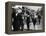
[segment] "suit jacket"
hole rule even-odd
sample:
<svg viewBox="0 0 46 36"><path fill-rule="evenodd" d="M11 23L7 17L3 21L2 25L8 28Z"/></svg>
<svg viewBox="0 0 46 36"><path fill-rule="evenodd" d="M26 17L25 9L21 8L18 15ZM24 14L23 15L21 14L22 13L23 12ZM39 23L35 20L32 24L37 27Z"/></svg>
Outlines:
<svg viewBox="0 0 46 36"><path fill-rule="evenodd" d="M30 17L27 17L27 23L31 22L30 21Z"/></svg>

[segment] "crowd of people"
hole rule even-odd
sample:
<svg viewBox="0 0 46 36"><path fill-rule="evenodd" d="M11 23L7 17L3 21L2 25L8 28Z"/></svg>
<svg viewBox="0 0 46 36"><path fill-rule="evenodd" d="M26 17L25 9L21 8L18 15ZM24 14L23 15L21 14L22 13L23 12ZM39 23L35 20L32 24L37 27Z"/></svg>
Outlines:
<svg viewBox="0 0 46 36"><path fill-rule="evenodd" d="M29 27L30 26L29 23L32 22L34 26L35 29L35 25L37 21L37 18L40 25L41 16L39 12L34 13L36 12L34 11L33 9L31 13L30 9L26 8L27 7L23 7L18 9L22 10L18 12L19 11L15 11L17 10L13 8L12 19L13 31L19 31L19 30L23 31L24 29L24 22L23 21L25 20L27 25L27 30L30 30ZM30 16L31 18L32 21L30 21ZM30 12L29 13L29 11L30 11ZM35 18L35 16L36 16L36 17ZM26 17L27 18L25 18L25 17ZM20 29L20 27L21 27L21 28Z"/></svg>

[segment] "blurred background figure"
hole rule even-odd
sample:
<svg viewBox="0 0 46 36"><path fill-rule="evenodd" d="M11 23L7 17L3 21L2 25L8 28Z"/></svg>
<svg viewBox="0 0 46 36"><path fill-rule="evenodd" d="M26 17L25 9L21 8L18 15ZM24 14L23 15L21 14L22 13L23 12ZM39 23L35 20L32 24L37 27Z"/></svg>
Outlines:
<svg viewBox="0 0 46 36"><path fill-rule="evenodd" d="M42 11L38 9L36 14L38 17L38 21L40 25L41 17L40 11Z"/></svg>
<svg viewBox="0 0 46 36"><path fill-rule="evenodd" d="M39 12L38 15L38 19L40 25L41 17L40 13Z"/></svg>

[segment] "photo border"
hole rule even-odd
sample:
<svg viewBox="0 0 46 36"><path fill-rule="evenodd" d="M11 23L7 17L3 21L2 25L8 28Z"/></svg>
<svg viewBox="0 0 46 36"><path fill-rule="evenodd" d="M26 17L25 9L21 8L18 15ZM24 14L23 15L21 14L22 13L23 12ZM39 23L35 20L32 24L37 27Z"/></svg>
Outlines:
<svg viewBox="0 0 46 36"><path fill-rule="evenodd" d="M5 33L10 34L14 34L27 33L32 33L41 32L45 32L45 4L39 3L33 3L21 2L11 2L9 1L5 3ZM12 27L11 23L12 25L11 20L11 16L12 10L12 6L16 6L14 5L23 5L36 6L42 6L43 7L42 11L43 9L43 30L39 31L41 30L37 31L29 31L31 32L25 31L27 32L19 31L14 31L16 32L12 31L11 30L11 25Z"/></svg>

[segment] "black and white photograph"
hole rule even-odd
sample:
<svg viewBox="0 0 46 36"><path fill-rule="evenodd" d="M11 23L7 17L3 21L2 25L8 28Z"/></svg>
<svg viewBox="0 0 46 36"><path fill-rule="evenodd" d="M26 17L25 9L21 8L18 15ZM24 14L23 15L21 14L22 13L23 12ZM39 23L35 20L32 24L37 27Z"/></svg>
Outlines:
<svg viewBox="0 0 46 36"><path fill-rule="evenodd" d="M38 30L42 30L42 28L43 22L42 24L43 20L43 15L41 14L42 12L42 6L34 6L22 5L14 5L16 6L12 6L13 11L11 15L12 17L12 31L25 31Z"/></svg>
<svg viewBox="0 0 46 36"><path fill-rule="evenodd" d="M5 24L6 28L5 26L6 30L5 28L7 34L8 32L9 34L14 33L31 33L40 32L44 32L45 28L44 25L45 27L44 23L45 24L44 20L45 22L45 17L44 19L45 15L45 9L44 11L45 7L44 4L36 3L30 3L18 2L7 2L6 5L6 10L5 8L6 12L6 26Z"/></svg>

